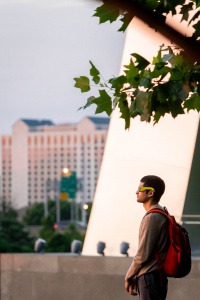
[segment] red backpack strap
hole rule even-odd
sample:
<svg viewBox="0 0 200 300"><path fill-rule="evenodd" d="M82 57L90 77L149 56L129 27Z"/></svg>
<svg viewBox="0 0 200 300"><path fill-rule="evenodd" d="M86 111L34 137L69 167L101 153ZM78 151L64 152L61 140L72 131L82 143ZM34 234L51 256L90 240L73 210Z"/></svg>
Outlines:
<svg viewBox="0 0 200 300"><path fill-rule="evenodd" d="M165 206L163 211L163 209L155 208L153 208L147 212L145 216L149 214L150 213L159 213L165 216L169 219L169 214ZM163 268L163 263L158 252L157 253L156 251L155 256L158 266L160 278L160 284L162 287L162 276L161 272Z"/></svg>
<svg viewBox="0 0 200 300"><path fill-rule="evenodd" d="M157 208L153 208L149 210L146 214L147 216L149 213L153 213L154 212L159 213L166 216L168 219L169 215L169 214L165 206L164 209Z"/></svg>

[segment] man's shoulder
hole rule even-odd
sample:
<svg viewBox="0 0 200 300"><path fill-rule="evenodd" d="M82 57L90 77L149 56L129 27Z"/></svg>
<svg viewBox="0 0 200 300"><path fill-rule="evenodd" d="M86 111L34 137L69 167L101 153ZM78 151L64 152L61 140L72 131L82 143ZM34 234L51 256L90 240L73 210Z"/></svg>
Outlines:
<svg viewBox="0 0 200 300"><path fill-rule="evenodd" d="M148 211L147 212L144 217L145 218L154 219L167 220L167 217L166 216L162 214L163 213L158 211L154 212L154 211L151 212L152 209L157 209L163 211L165 211L163 207L160 205L158 204L156 205Z"/></svg>
<svg viewBox="0 0 200 300"><path fill-rule="evenodd" d="M163 210L165 212L164 206L163 208L162 206L158 204L154 206L147 211L145 215L146 216L154 214L164 215L162 213ZM155 209L158 211L153 211Z"/></svg>

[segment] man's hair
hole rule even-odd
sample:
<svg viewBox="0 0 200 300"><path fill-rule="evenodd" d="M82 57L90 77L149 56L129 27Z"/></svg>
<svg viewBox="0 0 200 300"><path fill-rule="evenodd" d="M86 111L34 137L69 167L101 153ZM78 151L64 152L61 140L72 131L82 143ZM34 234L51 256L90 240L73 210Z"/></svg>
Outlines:
<svg viewBox="0 0 200 300"><path fill-rule="evenodd" d="M163 180L159 177L154 175L146 175L148 176L144 176L140 181L144 183L144 185L142 186L150 187L154 188L155 192L154 193L153 199L158 203L165 190L165 184ZM147 192L149 192L148 190Z"/></svg>

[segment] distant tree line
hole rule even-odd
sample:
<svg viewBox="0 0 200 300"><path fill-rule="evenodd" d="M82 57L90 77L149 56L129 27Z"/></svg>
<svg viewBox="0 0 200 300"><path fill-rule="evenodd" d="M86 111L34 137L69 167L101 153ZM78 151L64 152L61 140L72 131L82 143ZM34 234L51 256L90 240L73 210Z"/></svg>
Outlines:
<svg viewBox="0 0 200 300"><path fill-rule="evenodd" d="M71 244L74 239L84 242L85 230L78 229L75 224L71 224L61 231L57 231L55 227L56 219L56 202L52 200L48 202L48 217L44 216L44 203L36 203L27 208L22 220L19 219L18 212L9 204L3 201L0 208L0 253L29 253L34 252L34 243L38 237L45 239L46 243L45 252L71 252ZM70 215L71 208L70 207L70 202L66 201L60 201L60 212L61 220L70 220L71 216ZM38 224L40 227L38 234L34 235L27 229ZM88 202L89 206L88 213L88 219L90 213L92 204ZM80 208L79 209L79 218L81 217Z"/></svg>

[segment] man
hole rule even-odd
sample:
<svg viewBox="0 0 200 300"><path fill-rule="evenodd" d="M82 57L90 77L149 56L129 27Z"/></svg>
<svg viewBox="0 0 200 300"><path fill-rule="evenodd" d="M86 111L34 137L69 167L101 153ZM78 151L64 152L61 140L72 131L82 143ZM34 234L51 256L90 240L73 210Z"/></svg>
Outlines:
<svg viewBox="0 0 200 300"><path fill-rule="evenodd" d="M140 224L139 237L139 243L138 250L125 277L125 288L130 295L137 295L138 290L140 300L162 300L166 299L168 281L166 276L159 266L155 257L156 253L164 260L169 244L168 219L159 213L150 213L145 215ZM157 176L153 175L149 175L142 178L137 191L136 192L138 203L142 203L144 208L147 212L153 208L164 209L158 203L165 190L165 184L163 180Z"/></svg>

